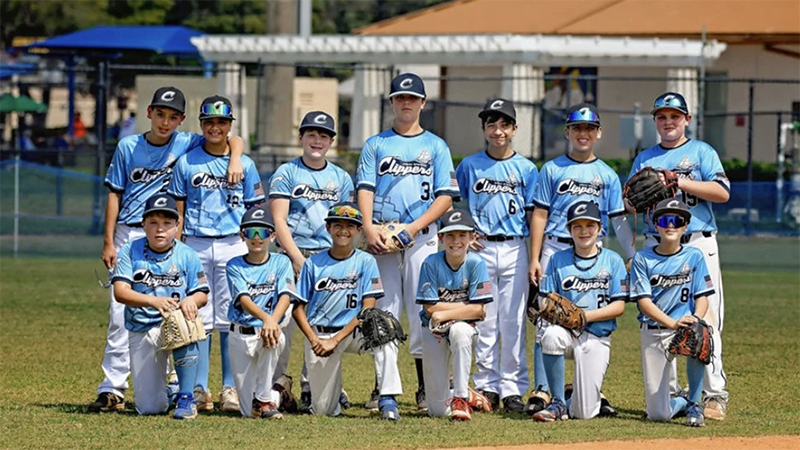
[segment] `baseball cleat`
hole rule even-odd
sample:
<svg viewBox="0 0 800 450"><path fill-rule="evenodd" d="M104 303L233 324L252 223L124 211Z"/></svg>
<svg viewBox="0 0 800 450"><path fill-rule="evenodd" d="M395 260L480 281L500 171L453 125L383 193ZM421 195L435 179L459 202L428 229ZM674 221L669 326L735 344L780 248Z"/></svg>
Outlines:
<svg viewBox="0 0 800 450"><path fill-rule="evenodd" d="M88 411L94 413L122 411L125 407L124 398L112 393L104 392L99 394L96 400L88 406Z"/></svg>
<svg viewBox="0 0 800 450"><path fill-rule="evenodd" d="M521 413L525 410L525 405L522 401L522 397L518 395L511 395L503 398L503 404L504 412L509 413Z"/></svg>
<svg viewBox="0 0 800 450"><path fill-rule="evenodd" d="M419 411L426 412L428 410L426 398L426 394L424 386L417 391L415 395L417 406Z"/></svg>
<svg viewBox="0 0 800 450"><path fill-rule="evenodd" d="M599 413L599 417L617 417L618 413L617 409L613 407L601 391L601 404Z"/></svg>
<svg viewBox="0 0 800 450"><path fill-rule="evenodd" d="M177 401L177 397L179 393L179 381L176 373L173 369L168 375L167 380L167 392L170 405L174 405Z"/></svg>
<svg viewBox="0 0 800 450"><path fill-rule="evenodd" d="M286 375L281 375L274 384L272 389L276 391L280 394L280 402L278 408L280 412L295 413L298 411L298 405L296 399L291 391L293 383L292 378Z"/></svg>
<svg viewBox="0 0 800 450"><path fill-rule="evenodd" d="M689 427L705 427L704 418L703 407L700 403L690 402L686 410L686 418L685 425Z"/></svg>
<svg viewBox="0 0 800 450"><path fill-rule="evenodd" d="M298 411L302 414L312 414L311 395L311 391L301 391L301 398L300 405Z"/></svg>
<svg viewBox="0 0 800 450"><path fill-rule="evenodd" d="M550 401L550 395L546 391L542 390L542 385L539 385L531 394L529 398L525 407L525 414L532 415L543 410L549 405Z"/></svg>
<svg viewBox="0 0 800 450"><path fill-rule="evenodd" d="M459 397L453 397L447 400L446 405L450 407L450 416L451 420L456 421L467 421L471 420L471 407L467 400Z"/></svg>
<svg viewBox="0 0 800 450"><path fill-rule="evenodd" d="M224 412L240 412L238 395L235 389L231 387L224 387L222 391L219 396L220 409Z"/></svg>
<svg viewBox="0 0 800 450"><path fill-rule="evenodd" d="M704 416L711 420L715 420L720 421L724 420L726 415L728 403L727 401L719 397L713 397L706 399L704 404L705 408Z"/></svg>
<svg viewBox="0 0 800 450"><path fill-rule="evenodd" d="M341 409L345 410L350 408L351 405L349 400L349 396L346 391L343 388L342 390L339 397L339 402Z"/></svg>
<svg viewBox="0 0 800 450"><path fill-rule="evenodd" d="M198 411L203 412L209 412L214 410L214 405L211 394L205 391L199 386L194 388L193 395L195 402L196 402Z"/></svg>
<svg viewBox="0 0 800 450"><path fill-rule="evenodd" d="M492 405L488 398L482 394L476 391L471 388L468 388L469 396L467 402L469 406L473 411L480 412L492 412Z"/></svg>
<svg viewBox="0 0 800 450"><path fill-rule="evenodd" d="M397 402L393 396L383 396L379 401L379 409L381 413L381 418L384 420L396 421L400 420Z"/></svg>
<svg viewBox="0 0 800 450"><path fill-rule="evenodd" d="M271 420L272 419L282 419L283 417L282 413L278 409L277 405L273 402L263 402L254 397L252 404L251 414L253 418L258 418Z"/></svg>
<svg viewBox="0 0 800 450"><path fill-rule="evenodd" d="M173 419L188 420L196 418L198 414L197 408L197 404L194 399L192 394L186 393L179 393L176 404L176 408L173 414Z"/></svg>
<svg viewBox="0 0 800 450"><path fill-rule="evenodd" d="M493 411L499 411L500 407L500 399L499 394L491 391L477 391L480 393L489 401Z"/></svg>
<svg viewBox="0 0 800 450"><path fill-rule="evenodd" d="M369 401L365 405L365 409L372 411L378 411L379 407L379 403L380 395L379 390L376 388L371 392Z"/></svg>
<svg viewBox="0 0 800 450"><path fill-rule="evenodd" d="M538 412L533 415L533 420L540 422L553 422L557 420L565 421L569 419L569 418L565 403L560 399L556 398L551 401L549 406L543 410Z"/></svg>

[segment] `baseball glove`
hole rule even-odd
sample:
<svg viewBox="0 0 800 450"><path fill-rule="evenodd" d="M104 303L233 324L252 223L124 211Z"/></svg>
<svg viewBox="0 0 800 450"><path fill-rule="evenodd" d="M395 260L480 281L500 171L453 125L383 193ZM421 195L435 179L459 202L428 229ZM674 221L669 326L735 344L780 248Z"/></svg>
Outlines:
<svg viewBox="0 0 800 450"><path fill-rule="evenodd" d="M404 251L410 248L414 245L414 238L406 229L406 225L395 221L374 226L385 239L385 244L388 249L388 253L391 253ZM366 251L368 245L365 235L361 242L361 249Z"/></svg>
<svg viewBox="0 0 800 450"><path fill-rule="evenodd" d="M529 291L526 310L528 319L531 323L536 324L539 316L539 305L538 296L539 289L536 284L530 283L529 287Z"/></svg>
<svg viewBox="0 0 800 450"><path fill-rule="evenodd" d="M587 324L585 313L582 309L568 299L554 292L549 292L546 297L540 297L538 314L545 320L554 325L559 325L570 330L582 332Z"/></svg>
<svg viewBox="0 0 800 450"><path fill-rule="evenodd" d="M705 365L710 364L714 349L711 326L701 319L700 319L688 326L679 328L675 333L667 349L670 354L684 356L697 359Z"/></svg>
<svg viewBox="0 0 800 450"><path fill-rule="evenodd" d="M433 335L439 339L447 338L451 326L457 322L454 320L449 320L451 321L442 322L435 326L433 326L433 322L429 320L429 329Z"/></svg>
<svg viewBox="0 0 800 450"><path fill-rule="evenodd" d="M362 336L361 348L366 351L371 349L376 348L393 341L405 341L407 337L403 330L399 321L389 312L381 310L377 308L365 308L358 314L357 318L361 321L360 328Z"/></svg>
<svg viewBox="0 0 800 450"><path fill-rule="evenodd" d="M678 177L676 173L666 170L657 170L650 167L644 167L626 181L623 191L623 196L637 212L643 212L652 208L659 202L666 199L674 197L677 193Z"/></svg>
<svg viewBox="0 0 800 450"><path fill-rule="evenodd" d="M167 351L183 347L192 343L207 339L203 322L199 315L192 321L188 320L180 309L176 309L163 315L163 320L161 326L161 350Z"/></svg>

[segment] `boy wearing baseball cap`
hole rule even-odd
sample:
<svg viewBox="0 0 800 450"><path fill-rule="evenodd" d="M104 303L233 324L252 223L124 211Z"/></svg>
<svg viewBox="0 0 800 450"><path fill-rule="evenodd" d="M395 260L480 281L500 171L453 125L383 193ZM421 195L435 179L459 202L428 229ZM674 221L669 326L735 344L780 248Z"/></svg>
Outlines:
<svg viewBox="0 0 800 450"><path fill-rule="evenodd" d="M121 247L111 278L115 291L116 301L124 305L125 326L129 336L130 365L137 413L145 415L166 413L170 404L165 386L169 352L160 350L162 314L180 308L187 320L195 320L199 310L207 301L208 286L200 260L192 249L175 239L180 220L175 200L167 194L156 194L147 200L144 207L142 224L146 237L130 241ZM179 384L176 408L173 417L177 419L194 419L198 413L192 394L197 370L198 342L172 350Z"/></svg>
<svg viewBox="0 0 800 450"><path fill-rule="evenodd" d="M225 177L225 169L230 158L230 150L227 139L234 117L230 101L226 97L212 96L204 99L200 108L199 118L205 139L205 143L191 150L179 159L167 192L176 197L179 211L184 219L182 229L186 244L197 252L209 278L210 294L209 305L199 311L208 334L215 328L219 331L222 368L222 391L220 395L220 409L227 412L239 412L240 408L234 386L235 384L228 354L228 335L229 331L228 310L231 299L224 268L230 259L246 253L247 247L240 237L240 222L247 209L264 201L265 197L259 174L253 161L246 154L241 157L245 177L240 182L232 183ZM195 396L200 411L212 411L214 407L208 385L208 368L210 345L207 339L201 347L198 375Z"/></svg>
<svg viewBox="0 0 800 450"><path fill-rule="evenodd" d="M143 206L147 199L158 192L162 192L169 183L175 163L184 154L204 141L204 136L191 133L175 131L185 118L185 98L180 90L170 85L156 90L147 111L147 117L150 121L150 130L142 134L128 136L119 141L104 183L109 190L105 214L105 232L101 259L110 271L115 265L119 248L128 241L144 236L141 225ZM118 411L124 409L124 399L130 367L128 349L128 333L124 325L124 308L115 300L112 287L106 348L102 366L105 376L98 388L98 397L89 407L90 412ZM242 179L241 157L245 142L239 137L232 137L230 141L231 155L226 171L227 179L233 183Z"/></svg>
<svg viewBox="0 0 800 450"><path fill-rule="evenodd" d="M285 345L286 337L282 330L288 321L290 313L290 299L297 297L291 261L284 255L269 252L269 245L274 240L275 226L267 220L267 211L262 207L257 206L248 210L243 216L240 227L240 236L247 245L248 253L231 259L226 266L226 274L232 301L227 313L230 324L229 349L231 365L242 415L246 417L280 420L283 416L278 408L292 409L292 405L281 405L283 399L290 404L293 400L289 393L273 387L273 378L279 357Z"/></svg>
<svg viewBox="0 0 800 450"><path fill-rule="evenodd" d="M444 215L438 237L444 249L427 257L422 264L416 300L422 307L420 313L421 325L424 329L422 335L422 350L425 388L429 416L438 417L449 415L453 421L471 421L471 411L492 411L491 402L483 395L469 388L469 376L472 363L472 351L478 335L475 324L484 319L486 305L492 301L492 285L483 258L467 250L474 237L475 226L467 211L451 210ZM451 362L452 366L452 389L450 385Z"/></svg>
<svg viewBox="0 0 800 450"><path fill-rule="evenodd" d="M363 226L363 216L353 203L341 203L331 207L325 219L327 232L332 236L332 248L316 254L307 259L300 272L298 284L298 299L292 316L307 339L304 353L311 393L313 414L336 416L341 414L340 396L342 389L341 363L343 353L362 354L358 315L360 311L375 307L376 301L384 295L380 274L374 256L354 248L353 243ZM397 363L398 347L396 342L389 342L368 351L374 356L375 371L378 375L379 403L382 419L395 421L400 419L395 396L403 393Z"/></svg>
<svg viewBox="0 0 800 450"><path fill-rule="evenodd" d="M610 359L611 334L616 328L616 318L623 314L628 296L628 273L623 260L617 253L597 245L602 226L602 214L597 204L590 201L578 201L568 209L566 225L574 243L572 248L559 251L552 256L539 290L540 302L552 292L566 298L584 311L587 324L585 329L580 332L551 324L545 328L540 341L543 353L544 368L552 395L551 403L546 409L536 412L533 416L534 421L547 422L572 418L589 419L600 415L602 398L601 389ZM571 393L567 393L565 387L565 357L575 361L575 370Z"/></svg>
<svg viewBox="0 0 800 450"><path fill-rule="evenodd" d="M656 421L667 421L681 413L686 413L685 425L692 427L704 427L704 408L702 402L702 390L706 371L704 365L695 358L687 357L686 366L689 390L672 397L670 383L675 364L673 356L666 351L676 329L689 326L705 315L709 307L708 297L714 294L714 285L706 265L703 252L697 248L683 245L683 238L692 217L689 207L678 199L667 199L658 203L653 214L653 221L659 237L658 245L644 249L635 255L631 269L631 301L638 301L643 373L647 418Z"/></svg>

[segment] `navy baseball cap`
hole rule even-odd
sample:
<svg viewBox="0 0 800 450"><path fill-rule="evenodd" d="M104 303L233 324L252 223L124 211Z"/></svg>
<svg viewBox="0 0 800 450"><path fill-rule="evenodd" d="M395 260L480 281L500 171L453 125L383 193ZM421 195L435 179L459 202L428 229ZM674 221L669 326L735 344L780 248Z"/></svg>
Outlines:
<svg viewBox="0 0 800 450"><path fill-rule="evenodd" d="M159 193L152 196L146 201L144 209L143 218L147 217L150 213L160 212L167 213L175 216L175 218L179 218L179 214L176 201L173 197L168 194L163 193Z"/></svg>
<svg viewBox="0 0 800 450"><path fill-rule="evenodd" d="M305 115L299 128L299 132L302 134L305 129L318 129L324 131L332 137L336 137L336 129L333 117L322 111L311 111Z"/></svg>
<svg viewBox="0 0 800 450"><path fill-rule="evenodd" d="M474 231L475 227L474 223L468 211L454 209L446 213L441 220L443 227L438 232L439 234L443 234L454 231Z"/></svg>
<svg viewBox="0 0 800 450"><path fill-rule="evenodd" d="M656 206L653 216L654 222L659 217L666 214L674 214L682 217L687 220L687 222L691 220L692 215L685 203L675 198L671 198L660 201Z"/></svg>
<svg viewBox="0 0 800 450"><path fill-rule="evenodd" d="M183 114L185 111L185 97L181 90L172 86L165 86L167 87L162 87L156 90L149 106L152 107L166 107L177 111Z"/></svg>
<svg viewBox="0 0 800 450"><path fill-rule="evenodd" d="M413 73L404 73L395 77L391 82L389 98L403 94L407 94L422 98L426 98L426 94L424 84L421 78L417 75Z"/></svg>
<svg viewBox="0 0 800 450"><path fill-rule="evenodd" d="M487 101L482 111L478 114L479 118L483 119L487 116L493 113L499 113L506 116L516 122L516 111L512 101L500 98L494 98Z"/></svg>
<svg viewBox="0 0 800 450"><path fill-rule="evenodd" d="M203 120L213 118L222 118L231 120L235 120L235 119L232 113L232 104L228 98L217 95L203 99L200 110L199 120Z"/></svg>
<svg viewBox="0 0 800 450"><path fill-rule="evenodd" d="M581 201L574 203L568 210L567 219L567 224L568 228L572 222L583 219L594 221L602 224L601 212L597 203L589 201Z"/></svg>
<svg viewBox="0 0 800 450"><path fill-rule="evenodd" d="M599 127L601 126L600 117L595 106L591 104L583 103L570 107L567 111L566 125L569 126L574 124L585 123L595 125Z"/></svg>
<svg viewBox="0 0 800 450"><path fill-rule="evenodd" d="M674 92L666 92L657 97L654 103L653 109L650 111L653 115L658 111L662 109L674 109L686 115L689 115L688 106L684 97L682 94Z"/></svg>
<svg viewBox="0 0 800 450"><path fill-rule="evenodd" d="M269 220L266 208L260 205L247 210L243 216L241 221L240 228L255 227L265 227L274 232L276 227Z"/></svg>
<svg viewBox="0 0 800 450"><path fill-rule="evenodd" d="M353 222L359 226L363 225L363 221L362 214L354 203L347 202L343 203L339 203L329 208L327 216L325 219L326 223L338 220L343 220Z"/></svg>

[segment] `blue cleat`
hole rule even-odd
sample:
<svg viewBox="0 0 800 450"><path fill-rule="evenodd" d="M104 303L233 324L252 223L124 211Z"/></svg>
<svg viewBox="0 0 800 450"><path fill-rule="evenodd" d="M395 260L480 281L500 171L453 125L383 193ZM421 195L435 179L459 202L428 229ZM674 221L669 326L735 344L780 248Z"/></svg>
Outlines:
<svg viewBox="0 0 800 450"><path fill-rule="evenodd" d="M398 406L397 402L393 396L381 396L379 403L379 409L383 420L387 420L396 421L400 420L400 416L398 410Z"/></svg>
<svg viewBox="0 0 800 450"><path fill-rule="evenodd" d="M186 420L197 418L197 405L191 393L178 393L176 408L173 414L173 419Z"/></svg>
<svg viewBox="0 0 800 450"><path fill-rule="evenodd" d="M694 402L690 402L686 409L686 420L685 425L689 427L705 427L704 418L704 409L702 405L698 403Z"/></svg>
<svg viewBox="0 0 800 450"><path fill-rule="evenodd" d="M540 422L553 422L557 420L565 421L569 419L569 416L564 402L558 398L553 398L550 405L543 410L538 412L533 415L533 420Z"/></svg>

